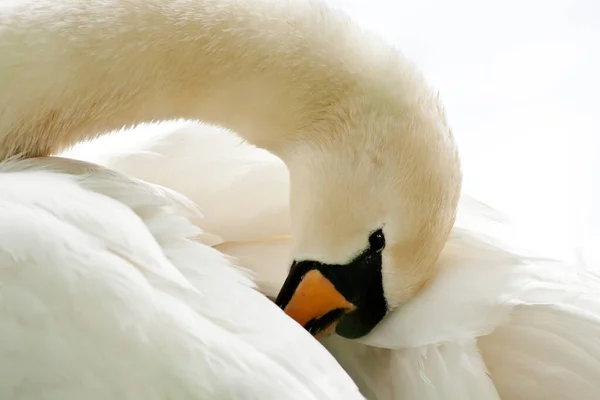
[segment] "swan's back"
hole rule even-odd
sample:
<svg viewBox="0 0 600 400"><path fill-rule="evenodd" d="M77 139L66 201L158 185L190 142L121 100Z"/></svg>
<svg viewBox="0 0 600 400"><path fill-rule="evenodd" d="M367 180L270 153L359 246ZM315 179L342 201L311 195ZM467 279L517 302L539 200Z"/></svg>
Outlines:
<svg viewBox="0 0 600 400"><path fill-rule="evenodd" d="M186 239L200 232L181 215L195 212L183 198L162 188L131 179L96 166L64 159L47 158L21 161L9 161L0 165L0 274L2 307L0 311L0 398L19 400L30 399L91 399L121 398L146 400L171 398L184 399L224 398L261 399L360 398L353 385L330 356L312 338L265 298L253 289L249 280L215 249Z"/></svg>

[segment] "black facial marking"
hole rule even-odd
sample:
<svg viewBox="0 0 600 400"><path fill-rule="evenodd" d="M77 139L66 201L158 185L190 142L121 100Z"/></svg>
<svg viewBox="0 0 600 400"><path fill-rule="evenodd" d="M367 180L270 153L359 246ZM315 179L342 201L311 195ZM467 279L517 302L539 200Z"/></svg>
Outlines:
<svg viewBox="0 0 600 400"><path fill-rule="evenodd" d="M305 326L313 335L325 329L332 323L339 319L336 329L336 333L344 337L352 339L362 337L371 331L383 318L388 311L388 306L384 296L382 277L382 251L385 246L385 238L380 228L369 236L369 247L348 264L344 265L331 265L309 260L301 261L294 261L287 278L276 299L276 304L282 308L286 307L305 274L312 270L317 270L332 283L338 292L343 295L345 299L357 307L354 311L349 312L339 309L334 310L319 318L310 321Z"/></svg>
<svg viewBox="0 0 600 400"><path fill-rule="evenodd" d="M299 263L293 260L290 270L286 279L275 300L275 304L280 308L284 309L291 300L296 289L299 285L305 274L312 269L309 265L305 264L299 265Z"/></svg>

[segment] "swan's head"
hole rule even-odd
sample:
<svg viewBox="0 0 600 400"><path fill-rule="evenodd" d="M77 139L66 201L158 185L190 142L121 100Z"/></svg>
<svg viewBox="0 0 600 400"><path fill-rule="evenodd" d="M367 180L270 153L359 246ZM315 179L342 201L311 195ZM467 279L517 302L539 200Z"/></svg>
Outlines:
<svg viewBox="0 0 600 400"><path fill-rule="evenodd" d="M430 110L425 107L404 111L408 114L406 120L383 119L377 115L341 129L323 130L311 140L303 140L284 156L291 178L290 199L294 242L293 263L276 302L289 315L316 336L333 331L346 338L359 338L370 332L388 312L408 301L436 274L436 261L454 223L461 182L460 165L455 145L440 108L435 104Z"/></svg>

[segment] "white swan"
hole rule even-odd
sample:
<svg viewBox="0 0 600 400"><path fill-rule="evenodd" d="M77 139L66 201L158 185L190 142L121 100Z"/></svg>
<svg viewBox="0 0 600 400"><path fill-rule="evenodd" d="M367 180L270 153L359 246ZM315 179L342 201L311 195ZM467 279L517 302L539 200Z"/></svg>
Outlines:
<svg viewBox="0 0 600 400"><path fill-rule="evenodd" d="M394 49L350 23L344 15L311 1L174 1L155 0L90 2L85 0L63 2L22 0L5 7L0 17L0 77L0 159L10 155L44 156L111 128L151 120L179 117L200 119L236 130L243 138L281 157L291 173L291 212L295 267L277 301L289 311L292 307L313 333L330 328L335 319L337 332L346 337L363 337L392 309L409 300L436 274L435 262L454 222L461 180L458 157L452 136L436 94L428 87L418 72ZM307 291L323 291L321 296L302 296ZM311 304L325 295L332 303Z"/></svg>
<svg viewBox="0 0 600 400"><path fill-rule="evenodd" d="M479 265L483 255L471 264L451 253L436 262L454 221L460 183L458 161L451 136L438 101L419 76L393 49L357 30L341 16L309 2L115 1L101 2L68 1L64 3L21 1L3 7L0 35L0 156L49 154L97 132L147 120L180 117L196 118L230 127L250 141L280 156L290 169L292 255L296 262L278 299L287 312L316 334L333 327L341 335L386 348L382 374L364 364L339 359L365 388L413 398L493 398L502 395L526 398L545 396L589 398L597 392L596 342L592 339L597 332L597 301L593 276L583 281L578 270L559 265L529 264L474 239L457 243L486 254L498 264L485 270ZM487 379L485 364L476 348L485 346L485 339L475 341L509 317L548 310L563 322L570 319L584 338L560 331L564 325L554 323L532 336L514 336L510 331L502 337L514 348L552 350L562 371L576 371L558 380L559 374L521 362L518 379L512 377L506 350L489 369L495 382ZM476 278L480 290L465 291L464 281ZM460 260L459 268L438 269L450 260ZM550 317L533 317L528 322L543 323ZM555 338L572 343L558 348ZM434 312L443 303L446 312ZM492 307L472 310L471 305ZM373 353L372 346L359 350ZM360 345L349 341L346 348ZM350 359L360 353L346 353ZM372 385L374 377L383 383ZM433 315L439 325L432 326Z"/></svg>
<svg viewBox="0 0 600 400"><path fill-rule="evenodd" d="M512 231L507 223L494 211L467 197L462 197L458 220L438 262L441 272L427 288L403 307L392 312L370 334L359 341L330 336L323 341L359 385L366 398L381 400L414 399L595 399L600 389L600 279L580 266L542 258L511 245ZM187 121L150 127L146 126L75 147L67 155L106 164L133 175L175 188L194 199L205 212L206 220L198 223L220 236L217 248L236 257L255 272L257 281L263 292L273 297L283 282L291 250L286 167L277 158L225 134L219 129ZM242 217L239 205L240 198L245 203L244 214L255 218ZM197 171L193 177L182 171Z"/></svg>

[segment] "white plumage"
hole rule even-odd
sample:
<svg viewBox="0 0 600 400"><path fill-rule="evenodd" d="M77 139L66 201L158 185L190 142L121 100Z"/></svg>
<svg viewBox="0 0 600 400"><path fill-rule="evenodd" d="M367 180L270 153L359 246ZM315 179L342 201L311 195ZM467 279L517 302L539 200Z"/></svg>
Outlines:
<svg viewBox="0 0 600 400"><path fill-rule="evenodd" d="M461 185L460 162L448 121L438 97L410 62L385 42L367 34L341 14L313 1L218 1L18 0L3 5L0 15L0 217L1 297L0 388L7 399L155 398L348 399L360 397L351 381L322 347L264 297L252 290L250 281L217 251L237 256L241 264L253 270L260 290L277 300L288 314L316 333L332 329L353 341L330 336L326 344L370 399L536 399L596 399L600 388L599 352L599 284L593 270L534 257L505 245L483 208L462 198L460 222L454 224ZM69 156L95 161L188 195L207 216L204 220L189 202L174 192L84 163L54 158L18 160L10 158L47 156L110 129L179 117L212 122L233 129L243 138L282 158L285 164L227 136L200 132L197 125L178 126L139 141L89 144L91 151L74 149ZM292 257L295 269L286 271Z"/></svg>
<svg viewBox="0 0 600 400"><path fill-rule="evenodd" d="M172 189L193 200L201 215L191 215L191 220L203 229L203 242L234 256L253 272L255 281L262 292L275 297L287 272L281 263L289 264L290 229L289 202L289 174L282 161L268 152L245 143L234 133L222 128L185 121L170 121L158 124L144 124L136 128L104 136L92 141L82 143L64 152L61 156L83 160L111 167L125 174Z"/></svg>
<svg viewBox="0 0 600 400"><path fill-rule="evenodd" d="M0 263L1 298L0 321L0 398L17 400L34 399L202 399L206 398L281 399L360 398L351 382L327 352L299 326L253 288L250 280L218 251L187 238L204 239L204 234L186 219L186 215L201 218L187 200L171 191L83 162L57 158L41 158L21 161L6 161L0 167Z"/></svg>
<svg viewBox="0 0 600 400"><path fill-rule="evenodd" d="M544 258L528 250L525 243L516 243L509 224L500 214L465 195L460 204L458 220L439 261L441 272L430 286L409 303L390 314L371 334L358 341L332 336L323 342L355 380L367 398L380 400L405 399L596 399L600 389L600 281L592 268ZM174 188L191 197L205 214L206 222L221 238L215 247L239 257L240 262L254 272L261 291L269 295L276 293L286 275L290 249L286 167L275 157L251 146L217 128L189 122L177 122L138 128L124 134L113 135L75 148L66 154L105 164L138 177ZM206 157L187 157L205 151Z"/></svg>

